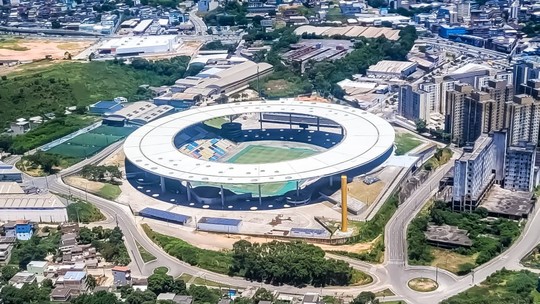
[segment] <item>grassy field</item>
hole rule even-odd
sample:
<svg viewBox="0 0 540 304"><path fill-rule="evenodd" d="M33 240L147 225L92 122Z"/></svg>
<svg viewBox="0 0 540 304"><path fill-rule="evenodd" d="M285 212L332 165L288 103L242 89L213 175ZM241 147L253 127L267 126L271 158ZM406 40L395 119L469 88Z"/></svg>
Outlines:
<svg viewBox="0 0 540 304"><path fill-rule="evenodd" d="M376 296L379 297L394 296L395 294L389 289L385 289L381 291L375 293Z"/></svg>
<svg viewBox="0 0 540 304"><path fill-rule="evenodd" d="M280 162L303 158L316 154L317 151L299 148L283 148L273 147L254 145L250 145L229 159L227 162L239 164L256 164L272 162Z"/></svg>
<svg viewBox="0 0 540 304"><path fill-rule="evenodd" d="M359 286L371 283L372 281L373 283L373 278L369 275L363 272L359 271L355 269L353 272L351 283L352 286Z"/></svg>
<svg viewBox="0 0 540 304"><path fill-rule="evenodd" d="M417 278L413 279L408 282L408 286L413 290L420 292L428 292L436 290L438 288L438 284L433 280L428 278Z"/></svg>
<svg viewBox="0 0 540 304"><path fill-rule="evenodd" d="M97 195L104 198L109 200L113 200L117 198L121 193L121 190L119 186L106 183L105 183L101 189L95 194Z"/></svg>
<svg viewBox="0 0 540 304"><path fill-rule="evenodd" d="M503 269L489 276L486 280L475 286L459 294L441 302L443 304L479 303L540 303L538 293L535 289L538 281L538 275L525 270L517 271L511 271Z"/></svg>
<svg viewBox="0 0 540 304"><path fill-rule="evenodd" d="M205 121L204 124L215 128L220 129L222 124L223 124L230 121L229 120L222 117L219 117L215 118Z"/></svg>
<svg viewBox="0 0 540 304"><path fill-rule="evenodd" d="M396 134L395 145L396 143L396 149L395 151L396 155L403 155L408 152L419 146L419 145L423 143L413 135L409 133L398 133L400 134Z"/></svg>
<svg viewBox="0 0 540 304"><path fill-rule="evenodd" d="M74 222L78 222L87 223L100 221L105 219L105 217L98 208L91 204L87 202L75 198L71 200L78 200L76 203L72 203L67 206L68 220Z"/></svg>
<svg viewBox="0 0 540 304"><path fill-rule="evenodd" d="M232 262L232 257L229 252L221 251L215 251L198 248L180 239L158 233L154 231L147 225L143 223L142 227L146 234L157 244L161 247L169 254L181 260L204 269L223 274L228 274L230 266Z"/></svg>
<svg viewBox="0 0 540 304"><path fill-rule="evenodd" d="M137 242L136 241L137 248L141 256L142 260L146 263L150 262L151 261L156 260L156 257L149 252Z"/></svg>
<svg viewBox="0 0 540 304"><path fill-rule="evenodd" d="M106 147L115 142L121 140L133 131L136 128L126 128L105 126L100 126L90 132L79 135L59 145L54 147L47 151L48 153L57 154L66 157L78 159L83 159L92 156Z"/></svg>
<svg viewBox="0 0 540 304"><path fill-rule="evenodd" d="M365 184L363 181L354 181L348 184L349 194L353 197L369 205L373 203L379 195L384 188L385 182L379 181L370 185Z"/></svg>
<svg viewBox="0 0 540 304"><path fill-rule="evenodd" d="M179 278L183 280L186 283L193 279L191 283L192 284L204 286L213 287L229 287L228 285L224 285L214 281L207 280L203 278L199 277L195 277L194 279L192 275L184 273Z"/></svg>
<svg viewBox="0 0 540 304"><path fill-rule="evenodd" d="M464 264L469 263L474 265L477 257L478 253L471 255L463 255L453 251L449 250L432 247L431 251L435 259L432 261L431 266L437 266L441 268L457 274L459 270L460 265Z"/></svg>
<svg viewBox="0 0 540 304"><path fill-rule="evenodd" d="M163 85L167 77L148 70L137 70L127 65L117 65L105 62L92 62L88 63L66 62L52 65L39 67L9 74L5 80L0 80L0 101L3 105L0 109L0 121L6 126L12 121L20 117L27 117L50 112L63 111L64 107L76 105L85 106L100 100L105 100L120 96L130 99L138 96L137 91L140 85L147 84L156 86Z"/></svg>
<svg viewBox="0 0 540 304"><path fill-rule="evenodd" d="M19 45L19 40L21 39L11 38L0 38L0 49L4 49L14 51L25 51L30 50L26 47L22 46Z"/></svg>

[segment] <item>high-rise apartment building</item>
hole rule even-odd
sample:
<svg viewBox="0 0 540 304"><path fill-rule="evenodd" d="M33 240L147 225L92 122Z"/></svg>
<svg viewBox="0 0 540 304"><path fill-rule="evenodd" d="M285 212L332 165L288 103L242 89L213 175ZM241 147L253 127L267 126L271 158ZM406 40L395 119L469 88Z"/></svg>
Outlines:
<svg viewBox="0 0 540 304"><path fill-rule="evenodd" d="M531 143L522 142L518 144L508 147L505 160L505 171L504 188L506 189L518 191L532 191L535 185L535 180L534 176L536 156L536 145Z"/></svg>
<svg viewBox="0 0 540 304"><path fill-rule="evenodd" d="M408 85L400 86L399 97L399 101L398 114L410 120L414 121L419 119L428 120L429 118L428 101L427 101L429 93L425 92L421 90L415 90L412 86Z"/></svg>
<svg viewBox="0 0 540 304"><path fill-rule="evenodd" d="M451 135L451 141L459 146L463 146L467 143L472 143L481 135L482 108L480 104L471 98L471 94L473 93L473 88L470 84L457 83L453 91L448 92L446 104L447 106L445 122L445 131Z"/></svg>
<svg viewBox="0 0 540 304"><path fill-rule="evenodd" d="M508 126L509 122L507 121L508 117L506 114L506 104L512 101L513 97L513 86L508 84L506 80L489 80L487 86L483 87L482 92L488 93L489 99L485 101L485 98L487 97L473 94L473 98L477 96L482 99L484 110L482 132L487 133L504 129Z"/></svg>
<svg viewBox="0 0 540 304"><path fill-rule="evenodd" d="M528 80L539 79L540 77L540 61L536 60L526 59L521 61L514 65L513 70L513 84L515 88L515 94L521 94L525 93L526 94L533 95L533 94L525 92L525 88L528 84Z"/></svg>
<svg viewBox="0 0 540 304"><path fill-rule="evenodd" d="M530 96L521 94L514 96L513 102L507 104L507 119L509 122L508 128L510 133L509 144L515 146L520 145L524 142L536 145L538 142L540 127L540 101L534 99Z"/></svg>
<svg viewBox="0 0 540 304"><path fill-rule="evenodd" d="M454 173L453 200L452 206L454 210L459 211L471 212L476 208L491 186L496 180L496 171L502 170L502 164L499 163L497 150L506 148L498 146L505 143L504 137L507 135L503 132L494 132L492 136L486 134L482 134L475 143L464 148L464 153L459 159L455 160Z"/></svg>

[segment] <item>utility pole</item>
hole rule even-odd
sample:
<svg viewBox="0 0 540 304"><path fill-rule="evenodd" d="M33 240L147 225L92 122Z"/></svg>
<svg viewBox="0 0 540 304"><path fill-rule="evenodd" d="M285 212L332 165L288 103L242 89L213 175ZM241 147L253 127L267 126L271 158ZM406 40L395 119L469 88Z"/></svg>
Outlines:
<svg viewBox="0 0 540 304"><path fill-rule="evenodd" d="M436 274L435 279L437 286L438 284L438 265L436 265Z"/></svg>
<svg viewBox="0 0 540 304"><path fill-rule="evenodd" d="M259 65L257 63L257 89L259 96L259 98L261 98L260 83Z"/></svg>

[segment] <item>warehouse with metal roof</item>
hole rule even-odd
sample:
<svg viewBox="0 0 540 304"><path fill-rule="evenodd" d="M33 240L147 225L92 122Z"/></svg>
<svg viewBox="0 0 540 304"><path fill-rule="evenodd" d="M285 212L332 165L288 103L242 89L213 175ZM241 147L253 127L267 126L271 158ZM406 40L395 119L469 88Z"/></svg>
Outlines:
<svg viewBox="0 0 540 304"><path fill-rule="evenodd" d="M66 206L56 195L49 193L40 193L26 194L18 184L14 183L0 183L0 221L13 221L23 219L29 220L35 222L64 222L68 220Z"/></svg>

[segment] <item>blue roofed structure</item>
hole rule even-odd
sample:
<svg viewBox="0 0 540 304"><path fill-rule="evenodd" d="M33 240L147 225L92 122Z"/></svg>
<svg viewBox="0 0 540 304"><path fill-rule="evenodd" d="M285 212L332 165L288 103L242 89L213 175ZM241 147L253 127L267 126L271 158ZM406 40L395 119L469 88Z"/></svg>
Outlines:
<svg viewBox="0 0 540 304"><path fill-rule="evenodd" d="M120 101L100 101L96 103L89 106L89 111L91 114L95 114L102 115L106 113L112 113L117 111L123 108Z"/></svg>
<svg viewBox="0 0 540 304"><path fill-rule="evenodd" d="M171 223L183 225L191 221L191 217L181 214L171 212L152 208L147 207L139 211L139 216L145 217L147 218L159 220Z"/></svg>
<svg viewBox="0 0 540 304"><path fill-rule="evenodd" d="M198 230L207 231L227 233L239 233L242 222L242 220L238 219L221 218L209 217L203 217L198 221L197 228Z"/></svg>
<svg viewBox="0 0 540 304"><path fill-rule="evenodd" d="M86 272L82 271L67 271L63 277L64 281L80 281L86 277Z"/></svg>

